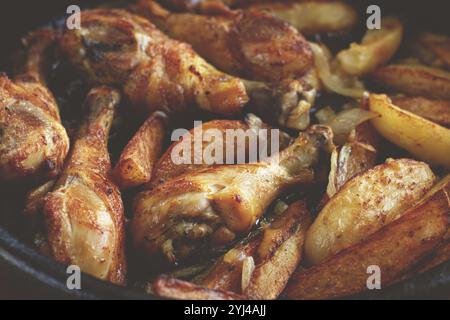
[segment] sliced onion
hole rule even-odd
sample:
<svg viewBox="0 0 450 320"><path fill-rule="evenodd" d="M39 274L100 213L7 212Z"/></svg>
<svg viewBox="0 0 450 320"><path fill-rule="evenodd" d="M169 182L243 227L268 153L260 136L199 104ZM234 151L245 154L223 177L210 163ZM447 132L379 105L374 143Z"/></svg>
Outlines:
<svg viewBox="0 0 450 320"><path fill-rule="evenodd" d="M244 260L246 257L245 253L241 250L235 249L233 248L226 253L223 258L223 262L230 264L235 264Z"/></svg>
<svg viewBox="0 0 450 320"><path fill-rule="evenodd" d="M378 116L377 114L368 110L357 108L345 110L337 114L331 122L326 124L331 127L334 137L334 142L339 145L345 144L350 133L360 124L374 118Z"/></svg>
<svg viewBox="0 0 450 320"><path fill-rule="evenodd" d="M341 95L350 97L359 98L363 97L365 89L362 83L355 77L345 76L341 74L333 73L331 70L329 59L326 50L319 45L315 43L310 42L310 45L314 54L315 60L315 65L320 78L326 88L331 91L337 93Z"/></svg>
<svg viewBox="0 0 450 320"><path fill-rule="evenodd" d="M242 292L245 292L250 283L252 275L255 269L255 265L253 257L249 256L244 259L242 266L242 273L241 284Z"/></svg>
<svg viewBox="0 0 450 320"><path fill-rule="evenodd" d="M320 109L315 113L315 117L316 117L320 124L325 124L330 122L336 117L336 113L335 112L330 106L327 106Z"/></svg>

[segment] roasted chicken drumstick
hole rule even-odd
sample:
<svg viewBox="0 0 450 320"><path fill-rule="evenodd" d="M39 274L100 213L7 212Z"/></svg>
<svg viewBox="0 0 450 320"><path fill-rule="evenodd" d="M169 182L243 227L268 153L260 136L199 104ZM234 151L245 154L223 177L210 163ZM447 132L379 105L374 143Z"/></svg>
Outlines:
<svg viewBox="0 0 450 320"><path fill-rule="evenodd" d="M23 39L23 50L22 54L25 61L19 66L17 75L13 82L4 74L0 75L0 180L5 181L20 180L24 178L34 178L38 180L42 180L53 177L59 173L69 149L69 139L65 129L62 125L57 104L52 94L45 86L45 71L47 50L54 42L54 31L50 29L43 29L32 33Z"/></svg>
<svg viewBox="0 0 450 320"><path fill-rule="evenodd" d="M227 15L208 16L191 13L172 13L164 9L153 0L141 0L132 7L135 12L146 17L171 37L189 43L203 57L225 72L248 79L271 82L279 81L288 78L300 77L313 67L313 55L308 43L298 31L283 21L263 12L254 11L250 12L242 11L237 11Z"/></svg>
<svg viewBox="0 0 450 320"><path fill-rule="evenodd" d="M134 245L144 250L149 256L153 256L161 250L168 259L173 262L190 254L194 249L198 250L202 240L206 240L211 247L221 246L233 240L236 236L244 234L250 230L273 200L289 186L313 181L313 166L318 162L320 150L325 146L330 149L331 133L327 127L315 126L306 133L301 133L294 143L286 149L262 162L249 164L220 166L193 172L173 179L151 190L139 193L134 202L134 216L131 223L131 229Z"/></svg>
<svg viewBox="0 0 450 320"><path fill-rule="evenodd" d="M119 93L104 86L91 90L87 98L86 104L89 114L79 131L72 150L62 174L50 193L43 199L43 212L46 223L49 245L52 256L61 263L78 265L81 270L98 278L120 284L125 282L126 266L124 252L124 209L119 189L111 180L111 165L107 147L108 135L116 107L120 99Z"/></svg>
<svg viewBox="0 0 450 320"><path fill-rule="evenodd" d="M124 85L125 94L134 105L144 108L147 114L156 110L169 112L184 111L194 106L207 111L223 115L233 115L239 113L248 100L244 85L240 79L229 76L219 71L205 61L187 44L170 39L144 18L119 9L97 9L82 12L82 29L67 30L61 40L61 47L72 62L94 83Z"/></svg>

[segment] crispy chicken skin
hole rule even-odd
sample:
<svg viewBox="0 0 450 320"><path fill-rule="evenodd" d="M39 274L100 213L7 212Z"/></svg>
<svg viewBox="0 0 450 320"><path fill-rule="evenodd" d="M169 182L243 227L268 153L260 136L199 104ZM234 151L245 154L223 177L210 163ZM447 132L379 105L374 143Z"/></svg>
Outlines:
<svg viewBox="0 0 450 320"><path fill-rule="evenodd" d="M356 25L358 21L357 11L344 1L338 0L280 0L276 1L266 0L162 0L163 4L175 10L184 12L188 11L193 12L193 11L205 14L223 15L232 14L234 9L242 8L248 11L263 11L291 25L304 35L312 35L320 33L331 33L346 32Z"/></svg>
<svg viewBox="0 0 450 320"><path fill-rule="evenodd" d="M201 141L202 145L202 150L206 150L211 146L218 142L214 139L209 139L208 135L212 132L219 133L222 138L221 142L223 146L222 157L223 164L227 161L226 156L232 149L234 153L233 163L237 163L237 154L245 155L244 160L239 163L248 162L249 156L249 140L257 135L264 132L260 130L267 130L267 135L262 135L262 139L260 139L260 148L270 147L272 144L271 127L264 123L257 117L252 114L247 114L245 121L237 120L215 120L202 124L197 130L193 129L188 132L178 141L172 144L161 157L155 167L150 185L152 187L176 177L193 171L210 167L215 164L208 163L203 157L200 162L195 163L195 144ZM191 161L188 163L175 163L174 158L171 156L176 153L176 149L181 147L192 150L191 155ZM278 135L278 143L281 150L287 147L291 141L291 137L287 134L280 131ZM232 139L227 138L227 132L233 132L237 137ZM249 138L245 139L247 133ZM277 138L274 134L273 138Z"/></svg>
<svg viewBox="0 0 450 320"><path fill-rule="evenodd" d="M78 265L81 270L98 278L119 284L125 283L126 266L124 252L124 209L119 189L111 180L111 165L107 147L108 135L115 111L120 99L119 93L106 87L98 87L90 91L86 101L88 116L79 131L72 150L62 174L52 190L45 198L43 202L43 211L47 229L48 239L52 255L55 259L63 263Z"/></svg>
<svg viewBox="0 0 450 320"><path fill-rule="evenodd" d="M193 172L173 179L151 190L138 194L134 202L133 210L134 214L131 224L131 232L134 244L150 256L162 251L168 260L174 262L190 254L203 239L211 247L221 246L231 241L238 235L242 235L249 231L276 197L289 186L313 181L314 173L313 166L318 162L320 151L325 145L329 151L331 134L328 127L315 126L306 133L302 133L290 147L264 161L257 163L219 166Z"/></svg>
<svg viewBox="0 0 450 320"><path fill-rule="evenodd" d="M61 40L60 45L74 65L78 66L93 83L124 85L125 94L134 106L143 107L147 114L158 109L168 113L188 110L192 107L227 116L239 113L248 100L243 83L238 79L220 72L196 54L189 45L169 38L144 18L119 9L96 9L82 12L82 29L67 30Z"/></svg>
<svg viewBox="0 0 450 320"><path fill-rule="evenodd" d="M228 15L213 16L201 15L190 13L171 13L160 6L153 0L140 0L132 9L137 13L142 14L173 38L189 43L203 57L225 72L248 79L272 82L278 81L282 79L302 76L313 67L313 55L308 43L298 31L286 23L266 13L255 11L250 12L238 11Z"/></svg>
<svg viewBox="0 0 450 320"><path fill-rule="evenodd" d="M69 139L65 129L61 124L59 112L56 101L50 91L45 87L45 70L47 50L54 42L55 32L50 29L41 29L30 34L22 40L23 50L21 54L25 60L17 69L17 74L13 82L4 74L0 74L0 181L11 181L29 178L40 180L53 177L59 173L69 149Z"/></svg>

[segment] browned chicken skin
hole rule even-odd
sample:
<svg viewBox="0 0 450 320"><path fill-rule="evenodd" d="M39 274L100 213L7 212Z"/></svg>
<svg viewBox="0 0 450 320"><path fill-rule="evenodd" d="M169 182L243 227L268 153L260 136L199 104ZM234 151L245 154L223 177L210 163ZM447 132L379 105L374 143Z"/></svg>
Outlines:
<svg viewBox="0 0 450 320"><path fill-rule="evenodd" d="M173 262L190 254L202 240L207 240L209 247L221 246L231 241L237 236L249 231L276 197L289 186L313 181L313 167L319 159L319 152L325 145L329 151L331 134L327 127L314 127L306 133L302 133L292 145L280 153L262 162L249 164L219 166L198 171L175 178L151 190L139 193L134 202L134 216L131 223L131 231L135 246L141 248L151 257L161 250L168 259Z"/></svg>
<svg viewBox="0 0 450 320"><path fill-rule="evenodd" d="M263 12L251 11L253 12L237 11L227 15L213 16L199 15L191 13L171 13L160 6L153 0L141 0L132 7L135 12L146 17L173 38L189 43L203 57L225 72L248 79L271 82L278 81L282 79L300 77L313 67L313 59L312 52L307 41L292 27L283 21Z"/></svg>
<svg viewBox="0 0 450 320"><path fill-rule="evenodd" d="M216 120L205 123L195 129L192 129L177 141L172 144L161 157L155 167L150 185L152 187L179 176L197 170L210 167L214 164L207 163L202 156L202 161L195 162L195 144L201 142L202 144L202 150L206 150L211 146L218 142L214 139L208 139L208 134L213 131L221 133L223 150L221 160L223 164L227 162L226 156L233 150L233 163L242 163L249 162L249 141L258 134L266 132L267 134L261 136L259 149L272 146L272 138L278 138L278 144L281 150L287 147L291 141L291 137L287 134L283 132L279 132L278 136L271 136L271 127L264 123L257 117L251 114L247 114L245 121L235 120ZM190 163L175 163L172 154L176 148L192 149ZM237 136L232 139L226 136L228 131L233 133ZM268 151L266 156L271 156ZM260 154L258 149L258 156ZM275 151L271 149L269 151Z"/></svg>
<svg viewBox="0 0 450 320"><path fill-rule="evenodd" d="M104 86L91 90L87 98L88 116L79 131L72 150L62 174L50 193L43 199L43 211L47 229L48 240L52 256L61 263L78 265L81 270L98 278L121 284L125 283L126 265L124 251L124 210L119 189L111 180L111 165L107 147L108 135L115 111L120 99L119 93Z"/></svg>
<svg viewBox="0 0 450 320"><path fill-rule="evenodd" d="M144 107L147 114L158 109L167 112L184 111L194 106L210 112L225 115L232 115L240 113L241 109L248 101L244 85L240 80L220 72L196 54L189 45L170 39L144 18L119 9L97 9L82 12L82 28L78 30L67 30L62 38L61 47L73 63L80 68L91 81L96 83L124 85L125 94L134 105Z"/></svg>
<svg viewBox="0 0 450 320"><path fill-rule="evenodd" d="M59 173L69 149L69 139L65 130L61 123L59 112L55 99L45 85L45 71L47 50L54 42L54 31L50 29L43 29L32 33L23 39L23 57L25 61L18 67L18 74L12 82L6 75L0 75L0 180L9 181L25 178L35 178L39 180L54 177Z"/></svg>

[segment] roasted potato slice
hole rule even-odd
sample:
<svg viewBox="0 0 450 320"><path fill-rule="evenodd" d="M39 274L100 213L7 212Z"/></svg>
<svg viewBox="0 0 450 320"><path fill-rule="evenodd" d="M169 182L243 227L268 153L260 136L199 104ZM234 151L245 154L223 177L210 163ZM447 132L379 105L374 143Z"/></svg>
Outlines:
<svg viewBox="0 0 450 320"><path fill-rule="evenodd" d="M248 10L263 10L268 11L280 19L287 22L292 25L304 35L315 35L321 33L326 33L345 32L355 26L358 21L358 17L356 11L349 5L343 1L300 1L294 2L290 1L278 2L267 1L269 2L253 4L247 7Z"/></svg>
<svg viewBox="0 0 450 320"><path fill-rule="evenodd" d="M283 290L289 278L301 260L302 251L305 233L311 222L311 217L304 201L299 201L290 205L288 209L273 221L270 225L263 227L262 231L254 236L246 243L237 245L216 262L212 268L193 281L198 284L213 289L232 291L241 293L251 299L276 299Z"/></svg>
<svg viewBox="0 0 450 320"><path fill-rule="evenodd" d="M162 147L166 129L165 120L165 115L160 112L155 112L148 118L129 142L124 149L117 164L114 169L114 173L116 181L121 188L124 189L141 185L150 181L152 176L152 172L155 165L162 152Z"/></svg>
<svg viewBox="0 0 450 320"><path fill-rule="evenodd" d="M450 100L445 100L429 99L421 97L415 97L405 96L403 97L395 97L391 98L393 104L403 109L434 122L446 127L450 127Z"/></svg>
<svg viewBox="0 0 450 320"><path fill-rule="evenodd" d="M399 219L389 224L360 243L346 249L317 265L305 270L296 272L289 282L284 294L291 299L325 299L336 298L355 294L367 290L368 272L368 266L379 266L381 273L381 284L385 285L392 282L407 271L418 261L429 253L438 245L448 228L450 209L447 196L443 190L439 190L414 207L410 209Z"/></svg>
<svg viewBox="0 0 450 320"><path fill-rule="evenodd" d="M393 56L399 47L401 43L403 35L403 26L400 20L394 17L385 17L381 23L381 29L369 30L362 39L361 43L352 43L349 48L338 53L336 58L339 63L341 68L348 74L359 76L372 72L389 61Z"/></svg>
<svg viewBox="0 0 450 320"><path fill-rule="evenodd" d="M160 276L148 286L146 290L149 293L155 294L160 297L171 299L186 300L245 300L245 297L244 297L232 292L228 292L217 290L209 289L193 284L189 282L172 278L165 276Z"/></svg>
<svg viewBox="0 0 450 320"><path fill-rule="evenodd" d="M287 210L280 219L273 222L271 226L263 231L263 238L258 248L255 268L249 278L248 285L243 284L243 292L248 298L262 300L272 299L276 299L283 290L290 277L300 262L302 255L305 234L312 221L311 217L306 206L305 202L298 201L289 206ZM294 231L290 231L285 230L291 225Z"/></svg>
<svg viewBox="0 0 450 320"><path fill-rule="evenodd" d="M425 272L449 260L450 260L450 228L449 228L443 238L440 244L422 261L405 275L399 280L408 279ZM440 190L444 190L447 195L450 207L450 174L445 177L430 190L429 194L435 193Z"/></svg>
<svg viewBox="0 0 450 320"><path fill-rule="evenodd" d="M421 96L433 99L450 99L450 73L443 70L416 64L393 64L380 68L371 74L371 79L379 85L387 89L415 96Z"/></svg>
<svg viewBox="0 0 450 320"><path fill-rule="evenodd" d="M435 176L427 164L409 159L394 160L390 159L384 163L360 175L349 181L329 200L307 232L305 242L305 254L308 261L312 264L317 264L343 249L360 242L384 226L397 219L432 187L435 181Z"/></svg>
<svg viewBox="0 0 450 320"><path fill-rule="evenodd" d="M380 134L393 143L402 148L408 151L420 159L435 165L442 166L446 168L450 168L450 130L394 105L386 95L381 95L371 94L369 99L370 109L374 112L378 113L380 117L372 119L371 122Z"/></svg>

